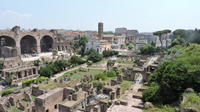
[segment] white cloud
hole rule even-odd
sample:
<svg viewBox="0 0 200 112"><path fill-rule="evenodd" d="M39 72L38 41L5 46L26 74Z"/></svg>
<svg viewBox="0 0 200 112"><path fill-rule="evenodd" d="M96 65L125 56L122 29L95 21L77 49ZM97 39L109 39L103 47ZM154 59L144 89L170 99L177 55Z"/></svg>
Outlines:
<svg viewBox="0 0 200 112"><path fill-rule="evenodd" d="M29 14L21 13L15 11L9 10L1 12L0 13L0 18L14 17L23 19L24 18L29 18L33 15Z"/></svg>
<svg viewBox="0 0 200 112"><path fill-rule="evenodd" d="M0 11L0 25L1 23L0 29L9 28L14 27L12 26L18 25L24 27L28 25L29 25L32 15L31 14L21 13L15 11L9 10L5 10L7 11Z"/></svg>

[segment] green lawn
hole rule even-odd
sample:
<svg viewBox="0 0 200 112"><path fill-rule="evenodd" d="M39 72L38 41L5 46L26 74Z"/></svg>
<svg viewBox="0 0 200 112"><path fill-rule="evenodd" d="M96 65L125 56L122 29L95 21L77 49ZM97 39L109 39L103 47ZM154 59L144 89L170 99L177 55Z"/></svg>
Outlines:
<svg viewBox="0 0 200 112"><path fill-rule="evenodd" d="M106 61L110 60L108 58L104 58L100 61L95 63L93 63L93 65L98 64L103 64L108 62Z"/></svg>
<svg viewBox="0 0 200 112"><path fill-rule="evenodd" d="M135 62L133 61L124 59L120 59L120 58L116 60L117 63L126 64L133 64Z"/></svg>
<svg viewBox="0 0 200 112"><path fill-rule="evenodd" d="M94 76L104 71L105 70L99 69L89 69L89 70L88 72L86 68L86 72L82 72L78 69L74 70L69 72L67 72L60 78L67 77L71 77L72 79L81 80L81 77L82 79L84 75L90 75Z"/></svg>

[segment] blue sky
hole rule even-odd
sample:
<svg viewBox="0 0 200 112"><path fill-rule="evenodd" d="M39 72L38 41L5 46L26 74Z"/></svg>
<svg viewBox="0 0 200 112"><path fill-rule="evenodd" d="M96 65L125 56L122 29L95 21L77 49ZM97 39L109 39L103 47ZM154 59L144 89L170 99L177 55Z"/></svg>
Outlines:
<svg viewBox="0 0 200 112"><path fill-rule="evenodd" d="M44 28L49 29L55 29L53 28L61 29L88 30L97 30L97 22L104 22L105 30L113 30L117 27L126 27L130 29L137 29L142 32L148 32L165 29L171 29L173 30L179 28L189 29L200 28L200 0L0 0L0 29L10 28L14 26L14 25L18 25L26 29L38 28L40 29Z"/></svg>

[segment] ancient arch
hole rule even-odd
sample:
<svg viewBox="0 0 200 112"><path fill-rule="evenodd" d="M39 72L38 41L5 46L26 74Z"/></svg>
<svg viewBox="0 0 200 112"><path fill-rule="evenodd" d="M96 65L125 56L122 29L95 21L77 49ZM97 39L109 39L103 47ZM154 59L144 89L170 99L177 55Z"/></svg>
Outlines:
<svg viewBox="0 0 200 112"><path fill-rule="evenodd" d="M0 45L3 46L16 47L16 42L12 37L6 36L0 36Z"/></svg>
<svg viewBox="0 0 200 112"><path fill-rule="evenodd" d="M53 38L49 36L45 36L41 38L43 39L40 40L40 44L41 52L51 52L53 48Z"/></svg>
<svg viewBox="0 0 200 112"><path fill-rule="evenodd" d="M33 36L27 35L23 37L20 42L21 50L21 54L32 54L37 52L37 41Z"/></svg>

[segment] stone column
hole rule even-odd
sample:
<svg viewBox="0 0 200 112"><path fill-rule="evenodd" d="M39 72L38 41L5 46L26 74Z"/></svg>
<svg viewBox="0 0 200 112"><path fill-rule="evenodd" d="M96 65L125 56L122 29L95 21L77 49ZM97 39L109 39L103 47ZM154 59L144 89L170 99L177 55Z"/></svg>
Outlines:
<svg viewBox="0 0 200 112"><path fill-rule="evenodd" d="M38 54L41 53L40 40L38 38L37 43L37 47L36 45L37 49L37 52Z"/></svg>
<svg viewBox="0 0 200 112"><path fill-rule="evenodd" d="M21 55L21 49L20 40L16 40L16 43L17 55Z"/></svg>

